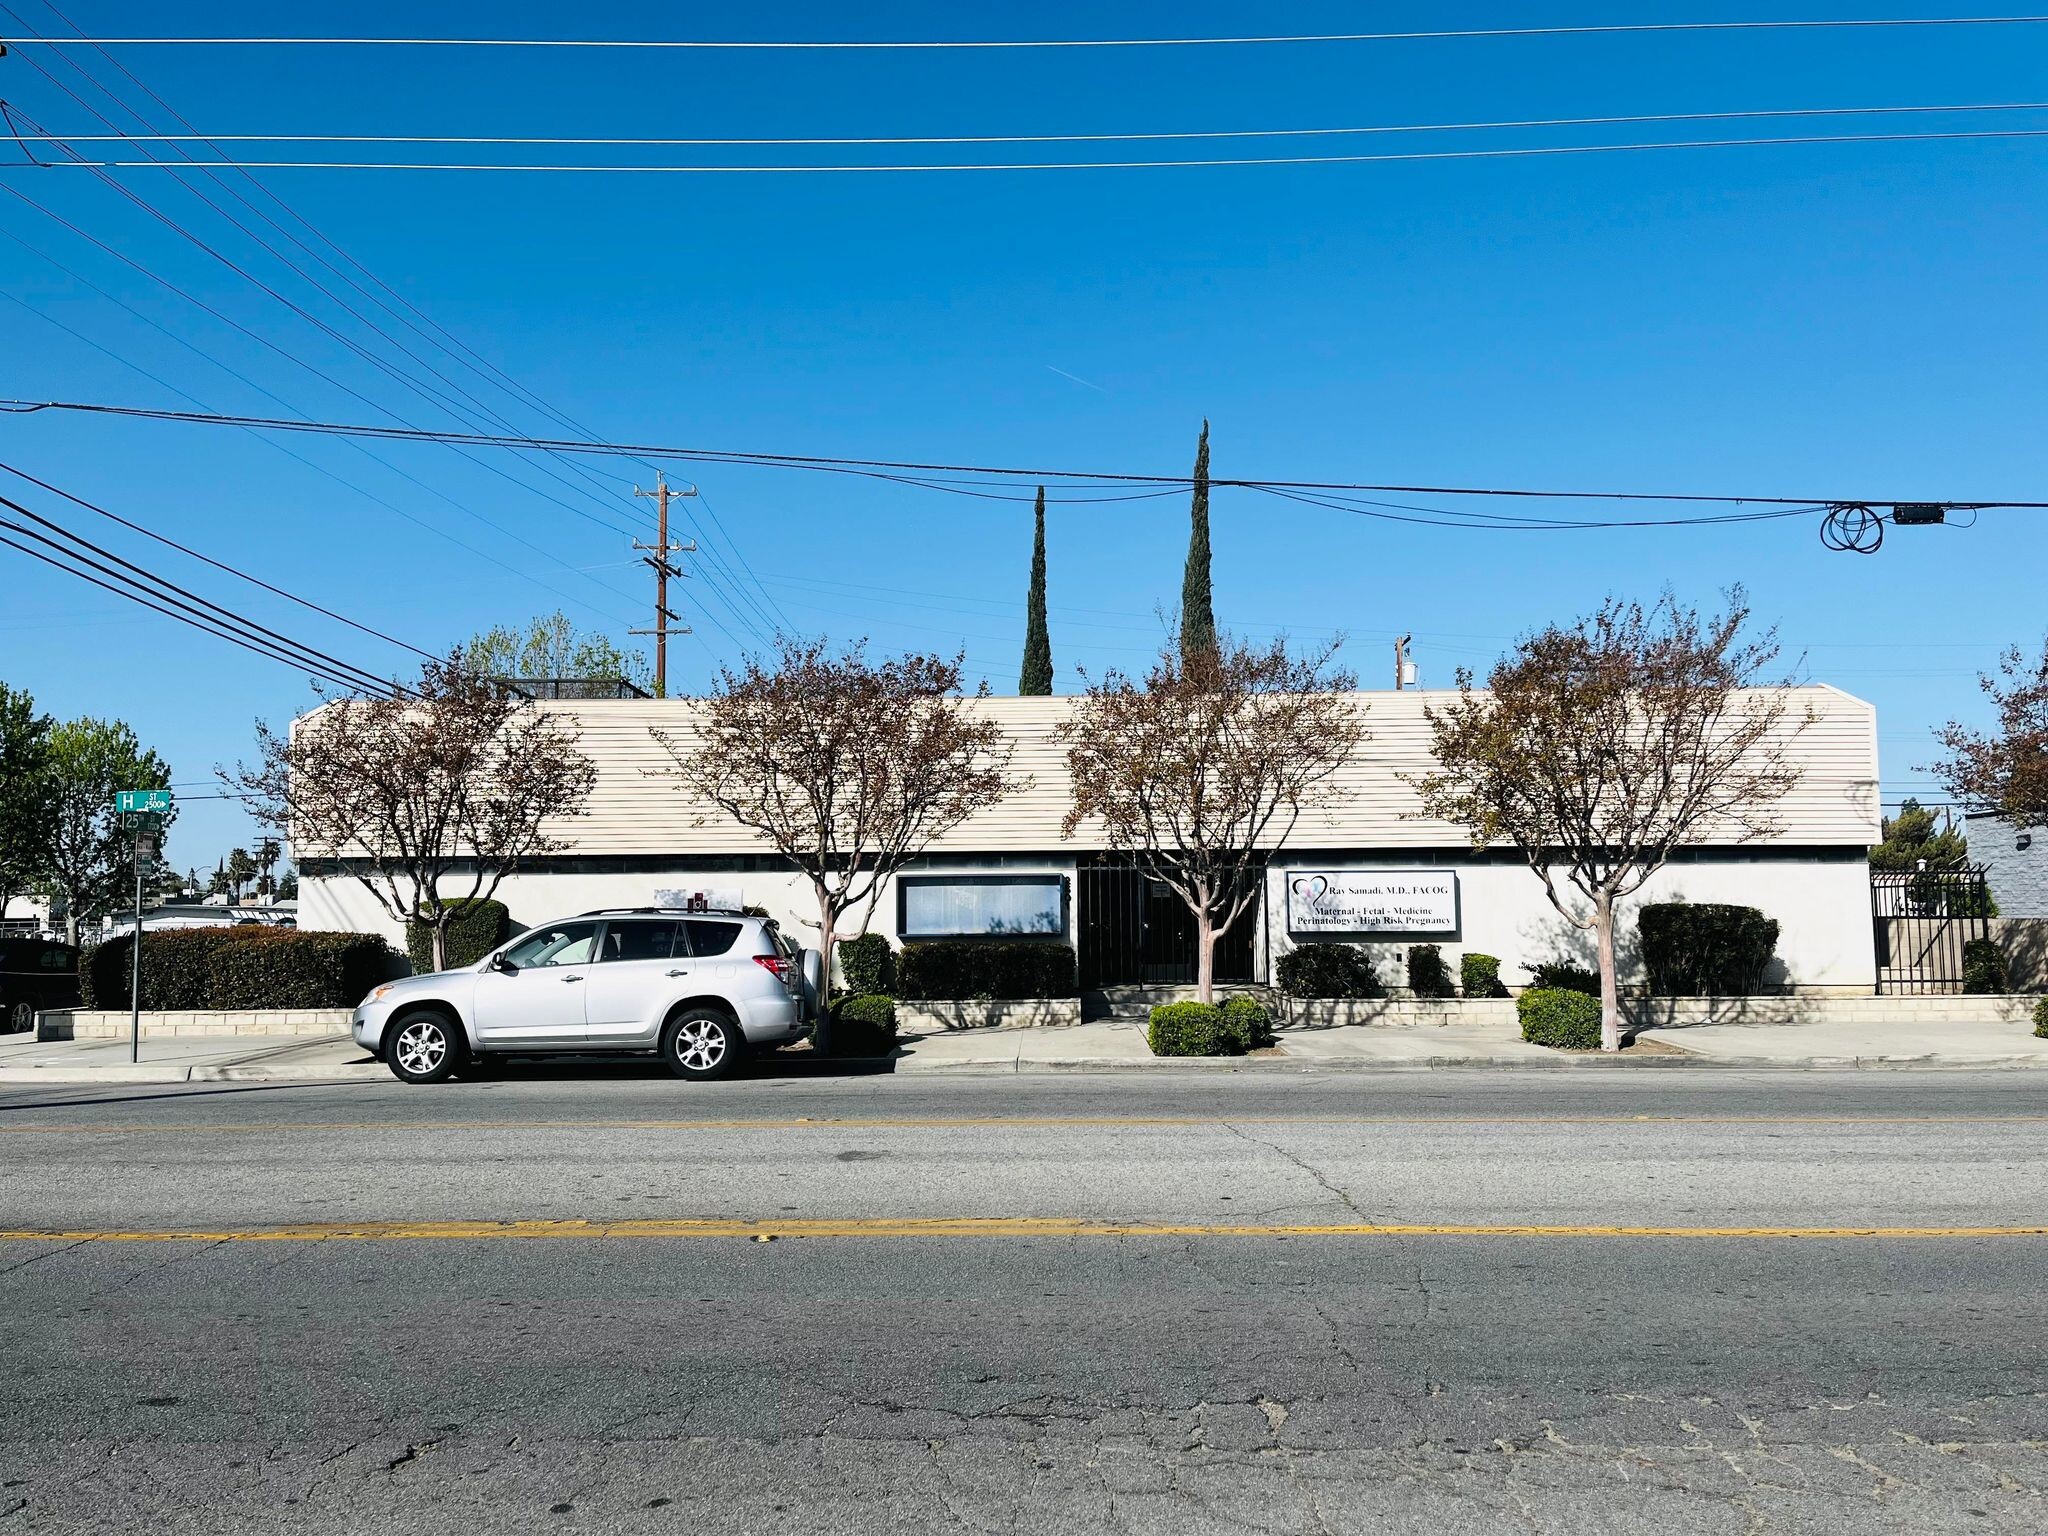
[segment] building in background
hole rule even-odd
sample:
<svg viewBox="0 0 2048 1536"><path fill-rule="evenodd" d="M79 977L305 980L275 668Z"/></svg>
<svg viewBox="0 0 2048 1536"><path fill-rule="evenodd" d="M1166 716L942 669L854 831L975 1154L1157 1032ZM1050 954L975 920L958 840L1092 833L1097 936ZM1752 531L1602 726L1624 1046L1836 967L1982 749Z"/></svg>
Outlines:
<svg viewBox="0 0 2048 1536"><path fill-rule="evenodd" d="M1218 981L1270 981L1277 956L1296 944L1337 939L1371 946L1383 977L1400 980L1407 945L1438 943L1453 966L1466 949L1500 957L1504 982L1526 984L1531 967L1556 957L1590 962L1592 937L1562 921L1515 849L1474 851L1463 828L1419 817L1405 777L1431 767L1425 707L1448 696L1407 690L1356 695L1371 737L1336 781L1337 803L1305 818L1267 873L1263 900L1218 947ZM1073 704L1063 697L993 697L971 705L991 713L1016 741L1015 769L1032 784L960 828L879 895L868 926L896 941L993 936L1074 946L1084 987L1193 981L1193 921L1176 896L1145 876L1129 851L1106 847L1086 829L1061 839L1070 786L1056 731ZM794 937L814 932L815 907L807 887L753 836L691 800L662 772L670 761L650 730L687 731L688 700L596 699L540 702L539 709L572 717L599 776L586 814L558 828L572 846L507 878L497 893L520 925L602 907L741 903L762 906ZM1776 986L1869 993L1876 979L1866 850L1880 837L1874 707L1831 687L1797 690L1816 718L1793 747L1803 781L1775 810L1779 831L1765 841L1686 848L1626 908L1619 938L1624 979L1639 972L1634 924L1625 913L1639 903L1680 899L1755 905L1780 923ZM296 847L302 927L380 932L403 948L401 930L336 860Z"/></svg>

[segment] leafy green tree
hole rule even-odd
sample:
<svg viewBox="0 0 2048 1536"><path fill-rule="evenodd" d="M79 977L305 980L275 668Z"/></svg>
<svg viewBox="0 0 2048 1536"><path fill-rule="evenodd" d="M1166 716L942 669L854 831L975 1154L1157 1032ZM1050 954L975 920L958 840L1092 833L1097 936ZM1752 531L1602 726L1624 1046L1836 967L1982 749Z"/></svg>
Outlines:
<svg viewBox="0 0 2048 1536"><path fill-rule="evenodd" d="M1883 820L1883 840L1869 851L1869 864L1874 869L1892 871L1932 870L1943 871L1965 867L1968 862L1967 838L1959 829L1941 826L1933 812L1921 806L1915 798L1903 800L1897 816Z"/></svg>
<svg viewBox="0 0 2048 1536"><path fill-rule="evenodd" d="M642 652L626 652L604 634L580 632L566 614L559 611L532 619L522 630L502 625L477 633L464 649L463 657L466 668L478 676L609 682L624 681L644 689L650 685L649 667Z"/></svg>
<svg viewBox="0 0 2048 1536"><path fill-rule="evenodd" d="M50 734L50 764L54 809L47 862L40 883L46 894L64 905L67 942L76 943L80 922L118 907L132 873L132 836L121 829L113 800L119 790L169 788L171 770L154 751L143 749L132 729L122 722L106 722L88 717L54 726Z"/></svg>
<svg viewBox="0 0 2048 1536"><path fill-rule="evenodd" d="M51 718L37 713L31 696L0 683L0 918L4 918L10 900L33 889L47 862L54 806L50 767Z"/></svg>
<svg viewBox="0 0 2048 1536"><path fill-rule="evenodd" d="M1191 509L1191 534L1185 570L1181 607L1181 652L1184 662L1217 656L1218 646L1212 594L1210 531L1209 421L1203 420L1194 470Z"/></svg>
<svg viewBox="0 0 2048 1536"><path fill-rule="evenodd" d="M296 901L299 893L298 877L295 871L287 870L279 879L273 899L279 901Z"/></svg>
<svg viewBox="0 0 2048 1536"><path fill-rule="evenodd" d="M258 896L268 899L274 895L275 882L273 876L274 869L282 855L282 847L277 839L267 836L259 840L254 856L259 872Z"/></svg>
<svg viewBox="0 0 2048 1536"><path fill-rule="evenodd" d="M1041 486L1037 489L1034 542L1027 601L1027 627L1022 668L1018 691L1021 696L1047 696L1053 693L1054 676L1046 611L1045 490Z"/></svg>

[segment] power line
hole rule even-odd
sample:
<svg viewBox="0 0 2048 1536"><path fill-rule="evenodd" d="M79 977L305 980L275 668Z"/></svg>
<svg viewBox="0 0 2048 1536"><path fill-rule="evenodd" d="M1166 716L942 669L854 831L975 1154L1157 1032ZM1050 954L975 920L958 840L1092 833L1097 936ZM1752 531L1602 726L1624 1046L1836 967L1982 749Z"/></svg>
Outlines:
<svg viewBox="0 0 2048 1536"><path fill-rule="evenodd" d="M37 40L47 46L277 46L779 51L1044 50L1119 48L1243 46L1672 33L1748 32L2010 26L2048 22L2044 15L1638 23L1271 35L1082 39L926 40L765 40L413 37L155 36Z"/></svg>
<svg viewBox="0 0 2048 1536"><path fill-rule="evenodd" d="M0 462L0 469L168 547L307 609L431 661L439 659L435 654L272 584L237 567L223 562L52 484L11 464Z"/></svg>
<svg viewBox="0 0 2048 1536"><path fill-rule="evenodd" d="M1040 467L1001 466L754 452L696 447L438 433L378 426L186 412L98 403L0 398L0 413L31 414L49 410L177 422L400 441L434 441L448 437L479 446L692 460L800 470L855 471L880 470L1181 487L1194 483L1189 476ZM1927 497L1752 495L1351 482L1211 476L1211 486L1252 489L1580 501L1646 502L1791 508L1806 514L1839 505L1895 506L1926 502ZM2048 510L2048 501L1972 497L1939 503L1950 508Z"/></svg>
<svg viewBox="0 0 2048 1536"><path fill-rule="evenodd" d="M1723 138L1341 155L1260 156L1130 160L1033 161L949 163L705 165L596 163L547 163L302 160L228 160L220 163L244 170L379 171L465 173L717 176L960 173L1273 167L1518 159L1699 149L1818 146L2034 139L2048 136L2048 128ZM28 169L155 170L181 174L197 167L158 160L80 160L0 167L13 173Z"/></svg>
<svg viewBox="0 0 2048 1536"><path fill-rule="evenodd" d="M1651 125L1697 122L1876 116L1930 115L2048 110L2048 101L1787 108L1353 126L1039 134L785 137L558 136L305 133L73 134L46 132L12 135L21 144L127 143L134 144L388 144L587 147L827 147L1106 143L1297 138Z"/></svg>
<svg viewBox="0 0 2048 1536"><path fill-rule="evenodd" d="M116 593L255 652L320 677L384 697L402 696L408 692L400 685L262 625L225 606L218 604L98 545L8 497L0 496L0 505L55 534L56 538L1 517L0 526L57 552L70 566L13 540L4 540L12 547ZM112 580L98 580L88 572L98 571Z"/></svg>

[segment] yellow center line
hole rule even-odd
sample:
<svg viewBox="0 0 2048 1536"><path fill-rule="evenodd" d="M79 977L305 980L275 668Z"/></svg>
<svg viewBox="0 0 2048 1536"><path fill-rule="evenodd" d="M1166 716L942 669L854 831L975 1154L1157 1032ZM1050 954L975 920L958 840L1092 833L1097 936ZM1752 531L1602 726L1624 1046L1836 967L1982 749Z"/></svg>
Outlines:
<svg viewBox="0 0 2048 1536"><path fill-rule="evenodd" d="M506 1119L426 1121L324 1121L82 1124L78 1123L0 1124L0 1135L193 1134L340 1131L421 1131L438 1133L485 1130L663 1130L678 1131L1059 1128L1223 1127L1227 1125L1388 1126L1810 1125L1815 1126L1962 1125L2019 1125L2048 1123L2048 1114L1866 1115L1666 1115L1628 1113L1605 1115L1344 1115L1077 1116L685 1118Z"/></svg>
<svg viewBox="0 0 2048 1536"><path fill-rule="evenodd" d="M1734 1226L1724 1227L1429 1223L1251 1224L1123 1221L1056 1217L935 1217L931 1218L747 1219L704 1218L615 1220L410 1221L302 1224L270 1227L145 1230L0 1230L0 1241L80 1243L397 1241L560 1238L583 1239L975 1238L1172 1237L1272 1238L1403 1237L1770 1239L1839 1240L2016 1238L2048 1236L2048 1226L1875 1227L1835 1226Z"/></svg>

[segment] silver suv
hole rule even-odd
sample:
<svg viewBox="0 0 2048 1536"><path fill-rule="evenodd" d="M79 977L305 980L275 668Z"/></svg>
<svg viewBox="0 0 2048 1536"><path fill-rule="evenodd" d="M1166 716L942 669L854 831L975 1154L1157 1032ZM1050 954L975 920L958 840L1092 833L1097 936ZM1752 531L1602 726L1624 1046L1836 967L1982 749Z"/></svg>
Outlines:
<svg viewBox="0 0 2048 1536"><path fill-rule="evenodd" d="M733 911L626 908L601 910L531 928L471 967L390 981L374 989L353 1013L352 1036L406 1083L436 1083L485 1055L657 1051L678 1076L706 1080L724 1076L750 1047L771 1047L803 1036L815 1014L821 969L817 952L790 944L770 920Z"/></svg>

